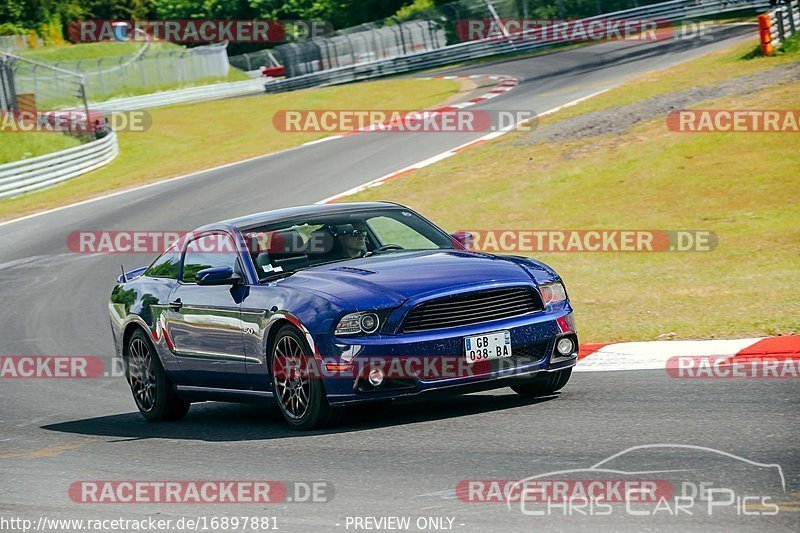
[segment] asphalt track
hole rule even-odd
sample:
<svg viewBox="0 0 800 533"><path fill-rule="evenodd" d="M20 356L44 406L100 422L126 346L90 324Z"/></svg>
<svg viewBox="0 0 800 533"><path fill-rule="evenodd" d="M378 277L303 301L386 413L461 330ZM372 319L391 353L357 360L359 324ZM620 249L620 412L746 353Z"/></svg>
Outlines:
<svg viewBox="0 0 800 533"><path fill-rule="evenodd" d="M608 530L798 530L800 511L798 390L793 380L675 380L662 371L578 372L560 395L542 400L522 400L508 389L453 398L423 398L380 412L355 412L339 427L309 434L289 432L275 408L216 403L196 405L181 423L148 425L138 416L123 378L87 380L3 380L0 384L0 517L129 518L234 515L275 515L282 531L346 531L347 516L420 516L452 517L456 531ZM426 134L388 133L357 135L296 149L0 226L0 355L112 355L105 302L123 261L128 269L149 262L150 257L69 254L64 240L72 230L189 229L211 221L274 208L318 201L466 142L482 134ZM453 492L461 479L518 479L559 470L586 468L632 446L661 443L711 447L755 462L781 465L785 480L781 511L775 516L748 516L725 509L713 514L635 516L621 511L600 517L554 511L548 516L531 516L497 503L464 503ZM461 74L508 74L521 78L518 88L475 108L544 111L614 85L643 72L675 64L747 36L754 40L755 28L739 26L713 32L714 40L640 44L608 43L529 58L491 62L451 72ZM195 479L325 480L333 484L335 496L331 503L220 506L162 505L78 505L67 497L68 485L77 480L191 480ZM669 464L690 480L696 471L725 476L730 484L747 484L755 478L738 458L719 462L699 452L676 448L664 457L634 460L636 472Z"/></svg>

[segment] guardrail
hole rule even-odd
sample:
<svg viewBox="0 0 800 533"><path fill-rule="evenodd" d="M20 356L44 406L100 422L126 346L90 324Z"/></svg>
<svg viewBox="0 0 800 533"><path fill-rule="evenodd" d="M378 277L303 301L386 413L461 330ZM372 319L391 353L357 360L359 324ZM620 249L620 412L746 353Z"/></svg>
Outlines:
<svg viewBox="0 0 800 533"><path fill-rule="evenodd" d="M25 193L45 188L76 177L102 166L108 163L118 155L119 151L116 133L110 130L110 133L102 138L79 146L33 158L0 165L0 199L15 197Z"/></svg>
<svg viewBox="0 0 800 533"><path fill-rule="evenodd" d="M491 38L461 43L433 50L341 67L290 78L268 82L264 85L266 92L281 92L326 85L336 84L439 67L482 58L537 50L568 42L563 40L543 40L534 38L537 33L529 31L511 34L503 38ZM574 24L581 22L587 24L592 21L603 20L645 19L663 22L677 21L749 9L765 9L769 7L769 0L673 0L666 2L600 15L570 22Z"/></svg>
<svg viewBox="0 0 800 533"><path fill-rule="evenodd" d="M764 55L773 55L775 47L779 45L789 37L800 31L800 2L795 0L779 6L759 16L759 26L761 42L761 50Z"/></svg>
<svg viewBox="0 0 800 533"><path fill-rule="evenodd" d="M195 102L263 93L263 79L252 79L240 81L198 86L131 97L115 99L96 103L89 103L89 110L128 111L174 104L179 103Z"/></svg>

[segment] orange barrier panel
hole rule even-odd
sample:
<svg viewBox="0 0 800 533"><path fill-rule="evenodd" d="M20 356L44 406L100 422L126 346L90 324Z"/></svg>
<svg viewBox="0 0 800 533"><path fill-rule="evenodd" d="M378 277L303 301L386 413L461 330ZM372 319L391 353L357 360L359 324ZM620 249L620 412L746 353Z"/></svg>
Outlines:
<svg viewBox="0 0 800 533"><path fill-rule="evenodd" d="M763 55L771 56L774 50L771 37L771 28L772 24L771 17L767 14L763 14L758 17L759 30L761 45L761 51Z"/></svg>

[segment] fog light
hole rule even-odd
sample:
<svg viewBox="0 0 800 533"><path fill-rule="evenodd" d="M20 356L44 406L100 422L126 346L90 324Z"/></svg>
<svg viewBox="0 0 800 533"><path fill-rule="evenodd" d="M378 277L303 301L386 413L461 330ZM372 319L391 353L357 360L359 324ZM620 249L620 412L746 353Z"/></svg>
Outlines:
<svg viewBox="0 0 800 533"><path fill-rule="evenodd" d="M360 322L361 328L364 333L374 333L378 328L379 324L379 320L377 315L370 313L361 316Z"/></svg>
<svg viewBox="0 0 800 533"><path fill-rule="evenodd" d="M385 376L384 371L379 368L373 368L369 373L368 380L371 385L375 387L379 387L383 383Z"/></svg>
<svg viewBox="0 0 800 533"><path fill-rule="evenodd" d="M568 337L565 337L558 340L556 348L560 355L566 356L571 354L574 350L574 343L572 339Z"/></svg>

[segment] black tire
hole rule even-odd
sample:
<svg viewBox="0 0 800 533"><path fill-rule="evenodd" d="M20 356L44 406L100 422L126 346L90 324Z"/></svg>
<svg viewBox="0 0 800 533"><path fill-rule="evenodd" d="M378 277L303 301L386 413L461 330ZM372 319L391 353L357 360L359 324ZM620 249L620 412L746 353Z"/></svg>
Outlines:
<svg viewBox="0 0 800 533"><path fill-rule="evenodd" d="M340 420L343 410L332 406L328 403L318 364L301 333L292 325L285 325L278 331L269 353L270 374L276 402L284 418L293 429L302 430L309 430L335 424Z"/></svg>
<svg viewBox="0 0 800 533"><path fill-rule="evenodd" d="M130 337L125 348L125 373L138 410L146 420L153 422L179 420L189 411L190 403L184 400L177 395L171 382L166 374L153 346L144 331L137 329Z"/></svg>
<svg viewBox="0 0 800 533"><path fill-rule="evenodd" d="M544 372L536 374L524 382L512 385L511 387L518 395L529 397L535 397L549 395L559 390L565 386L570 379L572 368L565 369L552 372Z"/></svg>

